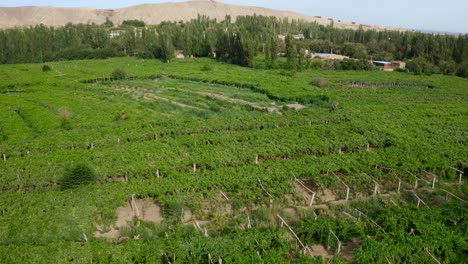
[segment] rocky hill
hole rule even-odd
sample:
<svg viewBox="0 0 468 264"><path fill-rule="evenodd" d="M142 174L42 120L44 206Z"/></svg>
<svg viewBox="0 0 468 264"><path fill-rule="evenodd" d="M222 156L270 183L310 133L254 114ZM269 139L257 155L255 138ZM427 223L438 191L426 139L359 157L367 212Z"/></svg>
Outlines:
<svg viewBox="0 0 468 264"><path fill-rule="evenodd" d="M315 21L320 24L325 25L329 25L333 20L316 16L308 16L295 12L257 7L231 5L212 0L193 0L188 2L174 3L146 4L117 9L69 8L45 7L29 6L31 7L0 7L0 28L27 27L39 24L43 24L49 26L62 26L68 23L78 24L79 23L93 23L102 24L108 18L116 24L120 24L124 20L136 19L144 21L147 24L157 24L163 21L187 21L196 18L198 14L205 15L220 21L228 14L234 18L243 15L255 15L274 16L280 19L286 18L293 19L299 19L307 21ZM355 29L359 28L360 23L345 23L337 20L333 21L335 27ZM362 25L365 30L373 29L378 30L384 30L389 28L376 26Z"/></svg>

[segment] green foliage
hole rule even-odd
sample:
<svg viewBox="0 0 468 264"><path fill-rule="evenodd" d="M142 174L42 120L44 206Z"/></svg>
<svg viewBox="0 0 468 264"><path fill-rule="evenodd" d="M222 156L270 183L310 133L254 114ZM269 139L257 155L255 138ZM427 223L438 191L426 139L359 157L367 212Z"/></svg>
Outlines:
<svg viewBox="0 0 468 264"><path fill-rule="evenodd" d="M122 23L123 26L142 27L146 26L145 25L145 22L142 22L144 21L133 19L135 20L124 20Z"/></svg>
<svg viewBox="0 0 468 264"><path fill-rule="evenodd" d="M387 263L386 256L394 263L431 262L431 258L420 250L427 246L438 259L447 263L463 263L466 206L454 198L447 204L442 187L466 200L467 186L455 184L459 177L449 166L465 170L467 153L465 112L467 97L465 79L439 75L428 76L375 71L326 71L319 69L303 69L290 76L289 71L245 68L211 59L175 60L167 65L159 60L123 57L101 60L47 62L53 69L64 74L59 78L43 75L40 64L0 65L0 148L5 155L0 182L0 263L27 262L34 258L46 262L159 262L163 259L187 263L209 262L209 256L227 263L285 263L298 259L311 261L277 222L277 214L284 216L303 242L310 246L320 242L332 251L336 249L336 241L328 230L333 230L343 243L358 239L353 261L359 263ZM161 223L145 222L144 218L157 211L146 207L140 210L141 219L133 222L129 228L118 228L124 236L111 241L93 237L99 226L105 234L116 222L118 208L128 202L132 194L139 198L158 197L164 218ZM290 198L298 195L292 175L305 180L312 190L317 192L316 205L323 202L322 189L331 189L341 201L346 191L341 182L325 170L335 171L350 188L351 203L340 205L329 203L326 210L316 208L317 220L302 200ZM62 192L56 190L57 177L62 174L62 164L75 164L88 159L96 169L97 184ZM417 208L412 188L415 179L408 171L427 181L432 179L423 169L439 175L434 191L422 179L417 193L432 209ZM117 68L124 69L133 78L113 81L99 80ZM194 213L191 221L198 220L203 231L180 223L182 209ZM368 201L355 198L373 196L373 179L381 184L383 196ZM326 87L319 89L309 84L315 75L327 81ZM258 178L275 201L269 208L270 197L259 188ZM402 181L401 195L396 194L397 175ZM366 213L370 218L359 217L354 207ZM280 111L297 107L297 102L306 108L300 110ZM204 64L213 67L214 71L202 71ZM329 110L338 101L341 106L333 112ZM286 64L286 58L278 58L277 65ZM70 126L64 130L62 124L66 118ZM368 219L384 227L385 233ZM229 197L229 201L221 196L219 189ZM94 149L88 149L89 142L95 142ZM253 228L246 228L249 216ZM379 169L376 164L393 170ZM120 123L124 115L131 117ZM259 165L253 161L259 155ZM191 171L196 162L197 172ZM422 245L425 240L432 245Z"/></svg>
<svg viewBox="0 0 468 264"><path fill-rule="evenodd" d="M204 71L212 71L213 69L212 65L205 64L205 66L204 64L201 70Z"/></svg>
<svg viewBox="0 0 468 264"><path fill-rule="evenodd" d="M123 22L123 27L112 29L112 23L108 18L103 25L90 24L68 25L61 27L47 27L42 25L21 29L0 29L0 64L107 58L123 56L137 56L141 58L157 58L169 63L174 51L183 51L186 56L205 57L215 57L224 61L250 67L255 67L253 58L260 52L264 52L265 68L277 68L301 70L316 66L305 56L305 51L345 54L357 59L392 60L407 60L422 57L436 67L425 71L465 77L465 64L468 59L466 49L468 35L435 35L416 32L382 31L340 29L329 26L325 27L313 22L280 20L274 17L252 16L241 16L234 22L218 21L201 16L187 23L165 22L147 28L140 20L128 20ZM287 63L280 63L277 58L278 54L286 54ZM292 34L302 34L307 37L302 40L293 39ZM289 33L285 42L281 41L277 36ZM416 67L414 72L423 72Z"/></svg>
<svg viewBox="0 0 468 264"><path fill-rule="evenodd" d="M294 43L293 44L293 39L291 35L289 33L286 37L285 41L286 47L286 56L289 69L295 70L298 66L298 56L297 49Z"/></svg>
<svg viewBox="0 0 468 264"><path fill-rule="evenodd" d="M164 35L159 38L159 48L158 52L157 57L162 59L163 62L168 63L174 56L174 47L169 37L170 36Z"/></svg>
<svg viewBox="0 0 468 264"><path fill-rule="evenodd" d="M344 43L342 47L342 53L353 58L360 59L367 59L367 50L366 46L360 43Z"/></svg>
<svg viewBox="0 0 468 264"><path fill-rule="evenodd" d="M124 71L120 69L115 69L111 74L111 78L114 79L120 80L118 79L124 79L128 77L127 73Z"/></svg>
<svg viewBox="0 0 468 264"><path fill-rule="evenodd" d="M366 60L362 60L346 59L344 60L338 60L328 61L326 65L325 65L323 69L328 70L353 70L368 71L373 70L375 69L373 65L368 61Z"/></svg>
<svg viewBox="0 0 468 264"><path fill-rule="evenodd" d="M106 16L106 21L102 24L106 27L111 28L114 26L114 23L107 17Z"/></svg>
<svg viewBox="0 0 468 264"><path fill-rule="evenodd" d="M166 218L171 221L179 222L182 221L183 216L184 212L184 209L181 203L178 202L173 200L168 200L170 201L165 202L163 206L163 213Z"/></svg>
<svg viewBox="0 0 468 264"><path fill-rule="evenodd" d="M45 72L50 71L53 69L51 67L47 65L43 65L42 67L42 71Z"/></svg>
<svg viewBox="0 0 468 264"><path fill-rule="evenodd" d="M79 186L88 184L92 183L96 181L96 173L93 167L85 163L81 163L65 168L65 172L63 177L58 183L61 189L64 190L75 188Z"/></svg>
<svg viewBox="0 0 468 264"><path fill-rule="evenodd" d="M317 77L313 79L312 84L320 88L323 88L326 84L326 83L325 79L320 77Z"/></svg>
<svg viewBox="0 0 468 264"><path fill-rule="evenodd" d="M433 64L423 57L419 57L409 61L406 66L406 67L409 71L414 73L417 74L428 74L437 73L438 71L436 67Z"/></svg>

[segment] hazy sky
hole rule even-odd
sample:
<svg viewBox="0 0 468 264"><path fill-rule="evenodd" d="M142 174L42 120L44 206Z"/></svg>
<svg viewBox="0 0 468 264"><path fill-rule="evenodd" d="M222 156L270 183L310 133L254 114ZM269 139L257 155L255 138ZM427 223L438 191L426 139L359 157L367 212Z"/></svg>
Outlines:
<svg viewBox="0 0 468 264"><path fill-rule="evenodd" d="M468 0L351 0L257 0L253 1L241 0L222 0L219 2L241 5L248 5L296 11L308 15L319 15L325 17L330 17L349 22L354 21L365 24L371 24L392 26L416 29L468 33ZM0 6L28 6L32 5L45 6L76 7L116 8L145 3L178 2L182 2L185 0L121 0L123 1L108 0L0 0Z"/></svg>

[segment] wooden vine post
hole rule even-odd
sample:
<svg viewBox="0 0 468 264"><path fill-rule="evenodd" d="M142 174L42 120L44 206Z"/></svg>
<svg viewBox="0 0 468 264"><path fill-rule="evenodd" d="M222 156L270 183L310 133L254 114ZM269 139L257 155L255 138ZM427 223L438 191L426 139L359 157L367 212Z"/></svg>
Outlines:
<svg viewBox="0 0 468 264"><path fill-rule="evenodd" d="M291 233L295 238L297 241L301 246L304 252L308 251L312 256L312 253L309 247L303 243L297 235L293 230L282 217L278 214L277 213L277 217L280 219L281 223L281 227L286 226Z"/></svg>
<svg viewBox="0 0 468 264"><path fill-rule="evenodd" d="M258 165L259 163L259 158L258 154L256 154L255 159L255 164Z"/></svg>
<svg viewBox="0 0 468 264"><path fill-rule="evenodd" d="M414 194L415 196L418 200L417 204L417 208L419 208L421 202L422 203L427 207L430 208L415 192Z"/></svg>
<svg viewBox="0 0 468 264"><path fill-rule="evenodd" d="M464 172L460 170L453 167L448 167L451 168L453 170L454 170L459 173L459 179L458 184L460 185L462 184L462 180L464 173Z"/></svg>
<svg viewBox="0 0 468 264"><path fill-rule="evenodd" d="M193 169L193 172L196 172L197 170L197 166L194 162L192 169Z"/></svg>
<svg viewBox="0 0 468 264"><path fill-rule="evenodd" d="M374 196L377 195L378 192L380 188L379 184L374 180L371 181L373 181L375 185L374 186L374 190L373 194Z"/></svg>
<svg viewBox="0 0 468 264"><path fill-rule="evenodd" d="M6 154L3 154L2 157L4 161L7 161Z"/></svg>
<svg viewBox="0 0 468 264"><path fill-rule="evenodd" d="M258 177L258 182L260 187L270 198L270 203L273 203L273 197L266 189L261 182L259 178Z"/></svg>
<svg viewBox="0 0 468 264"><path fill-rule="evenodd" d="M346 187L346 201L348 201L349 200L350 188L346 183L333 172L329 170L327 171L330 172Z"/></svg>
<svg viewBox="0 0 468 264"><path fill-rule="evenodd" d="M160 178L160 172L158 168L156 171L156 174L157 178Z"/></svg>
<svg viewBox="0 0 468 264"><path fill-rule="evenodd" d="M384 229L372 219L364 213L356 208L354 209L358 214L358 218L360 221L361 215L362 215L366 217L366 218L370 220L369 221L379 228L382 232L386 234L386 233L385 229Z"/></svg>
<svg viewBox="0 0 468 264"><path fill-rule="evenodd" d="M339 254L341 250L341 244L342 244L341 242L334 232L330 229L329 230L329 231L335 238L337 242L337 253Z"/></svg>
<svg viewBox="0 0 468 264"><path fill-rule="evenodd" d="M131 197L131 202L132 208L134 212L134 215L137 217L141 216L140 215L139 209L138 208L134 197L136 196L133 193Z"/></svg>
<svg viewBox="0 0 468 264"><path fill-rule="evenodd" d="M316 214L315 210L311 209L313 210L311 210L314 215L314 220L316 221L318 217L317 212Z"/></svg>
<svg viewBox="0 0 468 264"><path fill-rule="evenodd" d="M398 182L397 192L400 193L402 180L400 179L402 178L398 177L397 176Z"/></svg>
<svg viewBox="0 0 468 264"><path fill-rule="evenodd" d="M405 171L415 178L414 190L416 190L418 188L418 184L419 178L415 175L412 173L408 171Z"/></svg>
<svg viewBox="0 0 468 264"><path fill-rule="evenodd" d="M429 251L428 247L425 247L424 250L429 256L431 256L436 263L441 264L441 262Z"/></svg>
<svg viewBox="0 0 468 264"><path fill-rule="evenodd" d="M214 186L220 193L227 201L230 201L229 197L215 185Z"/></svg>
<svg viewBox="0 0 468 264"><path fill-rule="evenodd" d="M295 181L297 182L305 189L310 193L311 193L311 199L309 205L311 207L312 207L315 199L316 194L317 193L313 191L306 186L302 181L298 179L294 176Z"/></svg>
<svg viewBox="0 0 468 264"><path fill-rule="evenodd" d="M444 189L440 189L446 193L446 200L448 200L448 197L449 195L463 202L465 202L465 200L463 200L463 199L448 191Z"/></svg>
<svg viewBox="0 0 468 264"><path fill-rule="evenodd" d="M426 171L424 169L424 172L432 176L433 176L432 185L432 189L435 189L435 184L437 180L437 175L434 174Z"/></svg>
<svg viewBox="0 0 468 264"><path fill-rule="evenodd" d="M377 195L378 191L379 193L380 187L380 186L378 182L376 181L371 177L367 174L362 172L361 174L369 178L374 184L373 196Z"/></svg>

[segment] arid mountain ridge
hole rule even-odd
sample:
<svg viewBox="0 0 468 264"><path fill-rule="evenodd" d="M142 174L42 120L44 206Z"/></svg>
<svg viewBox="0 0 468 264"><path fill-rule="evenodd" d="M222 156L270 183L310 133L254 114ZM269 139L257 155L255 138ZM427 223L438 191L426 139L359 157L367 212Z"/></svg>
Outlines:
<svg viewBox="0 0 468 264"><path fill-rule="evenodd" d="M173 3L145 4L116 9L72 8L46 7L35 6L21 7L0 7L0 28L27 27L42 24L49 26L63 26L69 23L77 24L82 23L90 23L103 24L108 17L114 24L120 24L125 20L137 19L143 21L147 24L158 24L164 21L188 21L196 18L199 14L214 18L220 21L224 19L227 14L234 18L238 16L253 15L273 16L281 19L285 18L315 22L322 25L329 25L333 19L324 18L317 16L309 16L290 11L268 9L268 8L244 6L233 5L221 3L213 0L193 0L193 1ZM357 29L362 26L364 30L400 30L402 29L379 26L363 25L356 23L347 23L337 20L333 20L334 26L338 28Z"/></svg>

